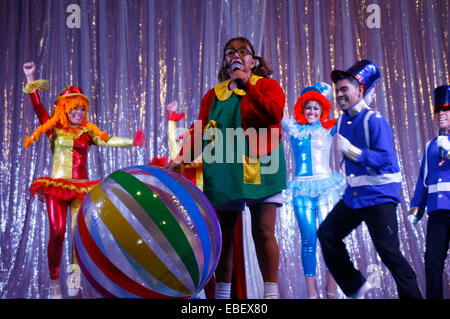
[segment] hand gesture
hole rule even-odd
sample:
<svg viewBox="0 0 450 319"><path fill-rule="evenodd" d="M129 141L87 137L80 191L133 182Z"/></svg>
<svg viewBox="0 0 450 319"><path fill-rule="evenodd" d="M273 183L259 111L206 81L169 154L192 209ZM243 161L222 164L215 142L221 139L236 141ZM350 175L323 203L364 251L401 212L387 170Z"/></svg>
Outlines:
<svg viewBox="0 0 450 319"><path fill-rule="evenodd" d="M336 147L338 151L339 152L345 154L346 154L351 147L352 144L348 141L348 139L339 134L336 134Z"/></svg>
<svg viewBox="0 0 450 319"><path fill-rule="evenodd" d="M362 151L358 148L353 145L348 139L341 135L340 134L336 134L336 145L337 151L342 153L346 158L354 162L357 162L359 157L362 153Z"/></svg>
<svg viewBox="0 0 450 319"><path fill-rule="evenodd" d="M232 72L230 76L231 77L231 81L235 82L236 86L240 89L243 89L245 85L246 81L247 82L251 75L251 73L249 74L241 70L237 70L233 72Z"/></svg>
<svg viewBox="0 0 450 319"><path fill-rule="evenodd" d="M31 62L27 62L23 64L23 70L28 82L33 82L34 80L34 76L36 69L35 63L32 60Z"/></svg>
<svg viewBox="0 0 450 319"><path fill-rule="evenodd" d="M167 164L166 164L165 168L169 169L171 171L179 173L179 174L183 175L185 166L183 162L180 160L175 160L173 161L172 161Z"/></svg>
<svg viewBox="0 0 450 319"><path fill-rule="evenodd" d="M450 151L450 142L447 136L438 136L437 139L437 146L444 149L446 151Z"/></svg>
<svg viewBox="0 0 450 319"><path fill-rule="evenodd" d="M146 144L146 139L144 134L142 130L142 129L139 128L136 132L135 138L134 138L133 142L133 146L144 147Z"/></svg>
<svg viewBox="0 0 450 319"><path fill-rule="evenodd" d="M420 208L416 207L412 208L411 208L407 218L410 222L410 223L414 225L418 223L418 221L420 221L424 214L424 210Z"/></svg>

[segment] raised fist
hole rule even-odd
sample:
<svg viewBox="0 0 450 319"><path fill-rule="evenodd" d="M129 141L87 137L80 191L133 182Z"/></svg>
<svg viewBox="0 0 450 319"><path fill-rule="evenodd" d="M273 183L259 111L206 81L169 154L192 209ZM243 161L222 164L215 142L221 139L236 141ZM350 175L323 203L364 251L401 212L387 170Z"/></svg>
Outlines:
<svg viewBox="0 0 450 319"><path fill-rule="evenodd" d="M32 60L31 62L27 62L23 64L23 69L24 73L27 78L28 82L33 82L34 80L34 76L36 69L35 63Z"/></svg>

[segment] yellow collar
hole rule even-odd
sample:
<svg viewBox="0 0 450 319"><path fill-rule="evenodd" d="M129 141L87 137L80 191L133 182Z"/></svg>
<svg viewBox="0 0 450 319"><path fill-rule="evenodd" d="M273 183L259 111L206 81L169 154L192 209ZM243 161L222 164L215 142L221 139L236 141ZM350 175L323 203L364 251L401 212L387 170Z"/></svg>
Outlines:
<svg viewBox="0 0 450 319"><path fill-rule="evenodd" d="M65 128L54 128L55 132L57 136L62 136L67 137L73 139L77 139L85 132L89 132L89 130L87 127L83 126L80 126L76 128L63 129Z"/></svg>
<svg viewBox="0 0 450 319"><path fill-rule="evenodd" d="M245 91L237 88L233 90L229 90L228 86L231 80L232 79L229 79L215 86L214 89L216 96L220 101L224 101L228 99L233 93L233 92L237 94L242 96L247 95ZM255 85L258 80L262 78L263 77L259 76L252 74L250 80L251 85Z"/></svg>

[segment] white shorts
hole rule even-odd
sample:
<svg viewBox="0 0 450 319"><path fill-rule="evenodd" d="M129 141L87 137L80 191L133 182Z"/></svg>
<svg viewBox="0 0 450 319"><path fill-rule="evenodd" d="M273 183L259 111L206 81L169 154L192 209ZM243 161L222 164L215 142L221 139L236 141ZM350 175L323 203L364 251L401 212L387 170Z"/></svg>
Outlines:
<svg viewBox="0 0 450 319"><path fill-rule="evenodd" d="M283 204L282 192L279 192L264 198L258 199L240 199L228 202L219 206L213 207L217 210L228 211L243 211L246 205L249 206L253 204L261 203L265 203L274 204L278 207L281 207Z"/></svg>

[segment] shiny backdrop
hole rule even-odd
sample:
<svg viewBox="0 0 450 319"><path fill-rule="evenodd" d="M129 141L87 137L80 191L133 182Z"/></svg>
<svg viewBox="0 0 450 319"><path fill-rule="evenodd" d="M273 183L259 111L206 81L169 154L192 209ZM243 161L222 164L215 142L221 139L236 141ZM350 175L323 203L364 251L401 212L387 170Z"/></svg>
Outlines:
<svg viewBox="0 0 450 319"><path fill-rule="evenodd" d="M372 106L383 114L392 126L403 177L402 203L398 208L399 233L401 249L416 272L421 290L425 292L423 256L425 246L426 218L416 226L411 226L406 219L410 198L413 194L425 143L438 133L432 117L432 92L435 87L449 83L449 24L450 2L446 0L393 0L389 1L365 0L187 0L183 1L93 0L1 0L0 5L0 116L1 120L0 139L0 297L5 298L48 298L48 273L46 251L49 230L44 203L31 198L28 189L34 178L50 175L51 161L49 142L43 138L28 149L22 146L24 136L30 134L39 125L29 99L21 90L26 81L21 68L24 62L34 60L37 66L36 78L50 79L50 91L41 93L43 103L50 111L54 100L65 86L72 84L80 86L91 99L90 120L113 135L132 137L138 127L142 127L148 139L147 148L119 149L92 147L88 162L90 179L99 179L122 167L147 163L152 157L168 155L166 105L175 100L187 117L178 124L186 128L197 118L202 95L216 83L223 45L230 37L245 36L253 42L257 53L265 58L274 71L273 78L279 81L287 96L286 107L291 110L302 88L318 81L331 82L330 73L334 68L347 69L357 59L371 59L381 68L382 78L376 88L376 98ZM276 233L281 252L279 274L281 298L306 298L306 290L300 258L300 238L292 208L287 204L280 209L276 226ZM353 261L363 273L378 282L379 286L368 294L367 298L397 298L395 283L375 252L366 228L363 224L345 240ZM245 248L249 298L262 297L262 280L258 269L252 241L248 241ZM73 3L80 6L80 28L68 28L66 8ZM71 245L65 240L61 279L66 281ZM318 285L322 298L325 284L322 257L318 248ZM294 167L290 146L286 138L285 145L289 181L292 177ZM379 5L380 28L369 28L373 12L371 4ZM444 278L444 297L449 298L450 265L447 257ZM244 227L246 239L251 237L248 226L249 217L246 211ZM339 156L332 153L333 168L339 170ZM84 284L86 298L95 297L94 293Z"/></svg>

